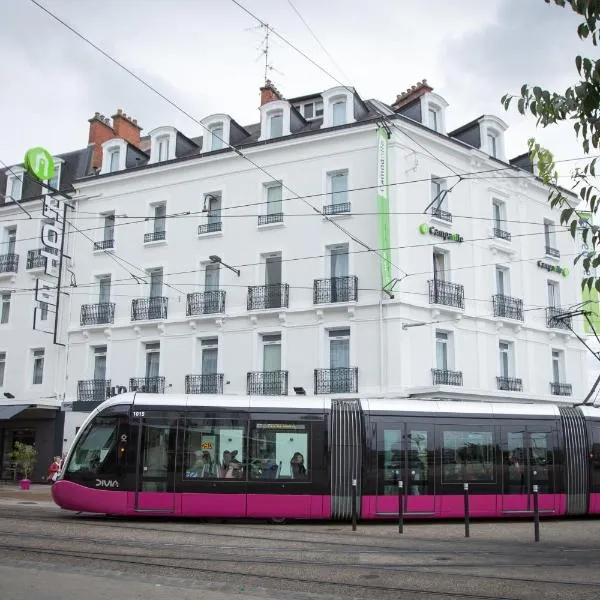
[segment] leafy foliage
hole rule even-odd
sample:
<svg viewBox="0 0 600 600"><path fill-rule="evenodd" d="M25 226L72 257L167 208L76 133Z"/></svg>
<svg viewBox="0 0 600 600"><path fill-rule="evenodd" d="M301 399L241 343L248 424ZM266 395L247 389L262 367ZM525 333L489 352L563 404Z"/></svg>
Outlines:
<svg viewBox="0 0 600 600"><path fill-rule="evenodd" d="M501 100L506 111L515 99L518 112L524 115L531 114L537 119L537 125L545 128L565 121L572 122L576 137L581 141L583 152L588 155L591 148L598 149L600 145L600 61L577 55L575 59L575 66L580 80L560 93L525 84L521 87L520 96L506 94ZM572 189L577 195L577 200L565 194L558 184L558 178L552 153L538 144L533 139L529 141L530 156L538 169L538 175L550 189L548 200L552 208L562 208L560 219L561 223L568 226L574 240L580 235L585 248L574 260L575 265L580 259L587 274L591 268L600 267L600 228L590 223L590 216L598 211L600 200L600 190L595 183L597 158L593 158L582 168L576 169L572 177ZM553 3L563 8L570 8L584 19L577 28L577 34L581 40L597 46L599 41L600 0L543 0L548 4ZM600 278L589 275L583 281L583 288L594 286L600 292Z"/></svg>
<svg viewBox="0 0 600 600"><path fill-rule="evenodd" d="M33 467L36 461L37 451L32 445L29 445L19 441L16 441L14 445L14 450L10 453L11 457L17 464L23 474L24 478L28 479L32 473Z"/></svg>

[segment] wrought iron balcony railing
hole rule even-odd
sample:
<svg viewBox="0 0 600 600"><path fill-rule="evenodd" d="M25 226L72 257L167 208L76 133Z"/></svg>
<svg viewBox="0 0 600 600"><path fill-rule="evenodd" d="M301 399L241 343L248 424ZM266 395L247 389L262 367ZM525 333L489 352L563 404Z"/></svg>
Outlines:
<svg viewBox="0 0 600 600"><path fill-rule="evenodd" d="M444 385L463 386L463 377L462 372L458 371L454 371L439 369L431 369L432 373L433 383L435 385Z"/></svg>
<svg viewBox="0 0 600 600"><path fill-rule="evenodd" d="M509 391L521 392L523 389L522 379L518 378L502 377L496 377L498 390Z"/></svg>
<svg viewBox="0 0 600 600"><path fill-rule="evenodd" d="M554 328L566 330L570 330L571 322L571 317L566 314L568 312L566 309L559 307L546 307L546 322L548 328Z"/></svg>
<svg viewBox="0 0 600 600"><path fill-rule="evenodd" d="M132 300L131 311L131 321L142 320L165 319L167 318L168 297L149 297L147 298L140 298Z"/></svg>
<svg viewBox="0 0 600 600"><path fill-rule="evenodd" d="M224 373L210 373L212 374L194 375L185 375L185 394L223 394L223 387Z"/></svg>
<svg viewBox="0 0 600 600"><path fill-rule="evenodd" d="M437 218L451 223L453 219L452 215L450 212L442 210L440 207L432 207L431 212L432 216Z"/></svg>
<svg viewBox="0 0 600 600"><path fill-rule="evenodd" d="M428 281L429 287L429 302L432 304L436 304L450 306L464 309L464 286L461 284L456 284L445 281L435 279Z"/></svg>
<svg viewBox="0 0 600 600"><path fill-rule="evenodd" d="M114 239L109 239L105 240L94 242L94 251L109 249L115 248L114 247Z"/></svg>
<svg viewBox="0 0 600 600"><path fill-rule="evenodd" d="M165 390L165 376L156 376L154 377L142 377L130 378L129 383L129 391L134 391L144 393L157 393L164 394Z"/></svg>
<svg viewBox="0 0 600 600"><path fill-rule="evenodd" d="M265 225L275 223L282 223L284 219L283 213L271 213L273 214L259 215L258 218L258 225Z"/></svg>
<svg viewBox="0 0 600 600"><path fill-rule="evenodd" d="M346 368L320 369L314 369L314 386L315 394L353 393L357 393L358 389L358 367L348 367Z"/></svg>
<svg viewBox="0 0 600 600"><path fill-rule="evenodd" d="M344 276L325 279L314 280L313 291L313 304L344 302L356 301L358 298L358 278L355 276Z"/></svg>
<svg viewBox="0 0 600 600"><path fill-rule="evenodd" d="M247 391L248 395L288 395L288 371L276 371L247 372Z"/></svg>
<svg viewBox="0 0 600 600"><path fill-rule="evenodd" d="M323 211L325 215L333 215L349 213L351 212L351 202L343 202L341 203L331 204L325 206Z"/></svg>
<svg viewBox="0 0 600 600"><path fill-rule="evenodd" d="M524 320L523 313L523 303L522 299L515 298L499 294L492 296L493 302L494 316L509 319L513 319L522 321Z"/></svg>
<svg viewBox="0 0 600 600"><path fill-rule="evenodd" d="M109 389L111 385L111 380L99 379L95 379L91 380L82 380L78 381L77 392L77 401L102 402L109 396Z"/></svg>
<svg viewBox="0 0 600 600"><path fill-rule="evenodd" d="M547 245L545 247L545 251L548 256L551 256L556 258L560 258L560 251L557 249Z"/></svg>
<svg viewBox="0 0 600 600"><path fill-rule="evenodd" d="M0 273L16 273L18 270L19 259L19 255L12 253L8 254L0 255Z"/></svg>
<svg viewBox="0 0 600 600"><path fill-rule="evenodd" d="M220 313L225 312L225 306L226 292L223 290L213 290L204 292L188 293L186 303L186 316Z"/></svg>
<svg viewBox="0 0 600 600"><path fill-rule="evenodd" d="M571 384L555 382L550 382L551 392L552 395L565 396L572 396L572 386Z"/></svg>
<svg viewBox="0 0 600 600"><path fill-rule="evenodd" d="M257 286L248 286L247 310L257 310L275 308L287 308L289 300L289 284L276 284Z"/></svg>
<svg viewBox="0 0 600 600"><path fill-rule="evenodd" d="M115 303L98 303L96 304L85 304L81 306L80 319L80 326L107 324L114 323Z"/></svg>
<svg viewBox="0 0 600 600"><path fill-rule="evenodd" d="M159 230L161 231L157 231L146 233L144 236L144 243L146 243L165 240L166 238L166 231L164 230Z"/></svg>
<svg viewBox="0 0 600 600"><path fill-rule="evenodd" d="M27 270L31 269L42 268L46 267L47 258L41 254L42 249L35 249L33 250L29 250L27 254L26 267ZM51 248L44 248L44 250L54 255L58 255L58 250Z"/></svg>
<svg viewBox="0 0 600 600"><path fill-rule="evenodd" d="M198 235L200 235L215 232L220 232L222 229L222 221L215 221L213 222L207 222L209 223L199 225L198 230Z"/></svg>
<svg viewBox="0 0 600 600"><path fill-rule="evenodd" d="M508 232L498 228L494 228L493 231L494 237L505 240L506 241L511 241L511 233Z"/></svg>

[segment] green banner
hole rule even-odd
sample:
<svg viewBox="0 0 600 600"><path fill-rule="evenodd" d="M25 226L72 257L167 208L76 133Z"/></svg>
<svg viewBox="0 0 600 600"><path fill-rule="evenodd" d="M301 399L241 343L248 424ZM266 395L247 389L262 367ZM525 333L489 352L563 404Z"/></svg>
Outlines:
<svg viewBox="0 0 600 600"><path fill-rule="evenodd" d="M386 290L393 285L392 270L390 233L389 212L389 205L387 181L388 141L388 132L380 126L377 131L378 140L377 147L377 209L379 217L379 242L381 261L382 289Z"/></svg>
<svg viewBox="0 0 600 600"><path fill-rule="evenodd" d="M599 298L598 292L593 286L591 290L586 287L582 292L582 298L584 303L583 310L589 313L588 317L591 322L596 333L600 334L600 321ZM593 334L592 328L585 315L583 318L584 325L584 329L587 334Z"/></svg>

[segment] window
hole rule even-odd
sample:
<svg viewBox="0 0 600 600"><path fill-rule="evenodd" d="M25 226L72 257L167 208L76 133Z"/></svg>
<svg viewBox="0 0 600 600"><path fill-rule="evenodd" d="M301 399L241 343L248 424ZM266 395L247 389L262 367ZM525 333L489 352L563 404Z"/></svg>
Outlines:
<svg viewBox="0 0 600 600"><path fill-rule="evenodd" d="M218 339L216 338L207 339L201 340L201 371L202 375L207 375L216 374L218 370Z"/></svg>
<svg viewBox="0 0 600 600"><path fill-rule="evenodd" d="M489 155L496 158L498 157L498 140L496 135L492 133L488 133L487 135L488 151Z"/></svg>
<svg viewBox="0 0 600 600"><path fill-rule="evenodd" d="M157 139L158 150L157 154L158 158L157 157L158 162L165 161L169 159L169 143L170 141L169 136L162 136Z"/></svg>
<svg viewBox="0 0 600 600"><path fill-rule="evenodd" d="M441 211L448 212L448 198L446 180L435 176L431 176L431 188L432 214L435 216L442 217Z"/></svg>
<svg viewBox="0 0 600 600"><path fill-rule="evenodd" d="M270 138L275 138L283 136L283 113L277 113L270 116L269 121L269 126Z"/></svg>
<svg viewBox="0 0 600 600"><path fill-rule="evenodd" d="M154 225L153 230L156 240L156 236L160 237L160 234L165 234L166 222L166 204L162 203L155 206L154 209Z"/></svg>
<svg viewBox="0 0 600 600"><path fill-rule="evenodd" d="M33 377L32 381L33 385L39 385L43 383L44 357L45 353L44 349L34 349L33 352Z"/></svg>
<svg viewBox="0 0 600 600"><path fill-rule="evenodd" d="M323 116L323 112L324 112L323 108L323 104L322 100L319 100L315 102L315 117L318 117Z"/></svg>
<svg viewBox="0 0 600 600"><path fill-rule="evenodd" d="M214 125L209 128L210 132L210 150L215 151L223 148L224 136L224 132L223 123L218 124Z"/></svg>
<svg viewBox="0 0 600 600"><path fill-rule="evenodd" d="M117 453L118 441L119 420L114 417L96 417L80 439L66 468L68 473L82 473L97 474L104 473L117 474L116 465L121 459L119 455L127 452Z"/></svg>
<svg viewBox="0 0 600 600"><path fill-rule="evenodd" d="M335 207L341 208L341 206L348 203L348 172L346 171L337 172L328 174L329 200L329 204Z"/></svg>
<svg viewBox="0 0 600 600"><path fill-rule="evenodd" d="M332 103L332 126L337 126L346 124L346 99L340 99Z"/></svg>
<svg viewBox="0 0 600 600"><path fill-rule="evenodd" d="M448 332L436 331L436 368L440 370L447 371L449 370L449 351L450 335Z"/></svg>
<svg viewBox="0 0 600 600"><path fill-rule="evenodd" d="M514 368L513 353L513 347L512 343L504 341L499 341L500 377L505 378L509 378L513 377Z"/></svg>
<svg viewBox="0 0 600 600"><path fill-rule="evenodd" d="M94 348L94 370L93 379L96 380L102 381L106 380L106 372L107 350L107 346L98 346ZM102 399L104 399L104 391L103 387L100 387L99 390L102 394Z"/></svg>
<svg viewBox="0 0 600 600"><path fill-rule="evenodd" d="M118 148L110 151L108 156L109 158L109 168L108 172L112 173L118 171L120 168L120 149Z"/></svg>
<svg viewBox="0 0 600 600"><path fill-rule="evenodd" d="M314 104L312 103L308 103L304 105L304 117L307 119L312 119L314 115Z"/></svg>
<svg viewBox="0 0 600 600"><path fill-rule="evenodd" d="M343 244L330 247L330 276L332 279L349 276L349 255L348 244Z"/></svg>
<svg viewBox="0 0 600 600"><path fill-rule="evenodd" d="M564 371L564 355L563 351L552 349L552 382L556 384L560 383L564 381L563 377Z"/></svg>
<svg viewBox="0 0 600 600"><path fill-rule="evenodd" d="M208 223L211 224L217 223L221 223L221 194L208 194L205 198L205 204L207 208L208 214Z"/></svg>
<svg viewBox="0 0 600 600"><path fill-rule="evenodd" d="M54 159L54 173L52 178L48 182L49 186L55 189L59 189L60 183L61 167L61 163L60 159Z"/></svg>
<svg viewBox="0 0 600 600"><path fill-rule="evenodd" d="M559 283L555 281L547 280L548 300L548 306L554 308L560 308L560 290Z"/></svg>
<svg viewBox="0 0 600 600"><path fill-rule="evenodd" d="M441 282L445 281L447 266L448 268L446 253L438 250L433 250L433 269L434 281L439 281Z"/></svg>
<svg viewBox="0 0 600 600"><path fill-rule="evenodd" d="M263 371L266 372L281 371L281 334L262 334L263 354Z"/></svg>
<svg viewBox="0 0 600 600"><path fill-rule="evenodd" d="M282 213L282 184L267 185L267 215L273 215Z"/></svg>
<svg viewBox="0 0 600 600"><path fill-rule="evenodd" d="M210 263L206 265L205 270L205 292L215 291L219 290L220 266L219 264Z"/></svg>
<svg viewBox="0 0 600 600"><path fill-rule="evenodd" d="M350 367L349 355L350 351L350 329L341 329L337 330L329 330L330 369L346 369ZM332 386L331 393L335 393L333 388L336 381L334 378L331 383ZM340 383L346 384L345 380ZM342 386L345 388L348 386Z"/></svg>
<svg viewBox="0 0 600 600"><path fill-rule="evenodd" d="M254 480L286 479L310 481L310 469L311 427L309 423L278 422L256 422L252 424L250 436L249 453L249 479Z"/></svg>
<svg viewBox="0 0 600 600"><path fill-rule="evenodd" d="M504 296L510 296L510 291L509 272L508 268L496 266L496 284L497 294Z"/></svg>
<svg viewBox="0 0 600 600"><path fill-rule="evenodd" d="M4 384L5 370L6 362L6 353L4 352L0 352L0 386L1 388Z"/></svg>
<svg viewBox="0 0 600 600"><path fill-rule="evenodd" d="M274 254L265 257L265 285L269 286L271 285L278 286L281 284L282 276L282 258L281 254Z"/></svg>
<svg viewBox="0 0 600 600"><path fill-rule="evenodd" d="M17 226L7 228L6 233L6 254L16 254L16 248Z"/></svg>
<svg viewBox="0 0 600 600"><path fill-rule="evenodd" d="M555 223L548 219L544 219L544 229L546 252L548 254L553 253L557 247L556 243L555 228Z"/></svg>
<svg viewBox="0 0 600 600"><path fill-rule="evenodd" d="M162 297L163 275L163 268L159 268L149 271L150 279L150 298Z"/></svg>
<svg viewBox="0 0 600 600"><path fill-rule="evenodd" d="M156 343L149 343L145 344L146 360L146 378L159 378L160 354L160 342ZM157 391L155 390L149 389L148 391ZM150 383L150 389L152 386Z"/></svg>
<svg viewBox="0 0 600 600"><path fill-rule="evenodd" d="M494 452L493 433L480 428L476 431L444 430L443 435L442 462L442 483L485 482L494 482Z"/></svg>
<svg viewBox="0 0 600 600"><path fill-rule="evenodd" d="M48 318L48 303L40 301L39 303L40 315L40 320L45 322Z"/></svg>
<svg viewBox="0 0 600 600"><path fill-rule="evenodd" d="M429 127L435 131L440 131L439 114L439 109L430 105L428 109Z"/></svg>
<svg viewBox="0 0 600 600"><path fill-rule="evenodd" d="M115 219L114 214L108 214L104 216L104 221L103 238L104 242L113 242L114 238L114 221ZM109 246L112 247L112 244ZM104 245L107 246L107 244Z"/></svg>
<svg viewBox="0 0 600 600"><path fill-rule="evenodd" d="M0 309L0 324L4 324L8 323L9 319L10 312L11 294L9 293L2 293L0 297L1 304Z"/></svg>
<svg viewBox="0 0 600 600"><path fill-rule="evenodd" d="M105 275L98 278L99 297L98 300L100 304L106 304L110 303L111 291L111 275Z"/></svg>
<svg viewBox="0 0 600 600"><path fill-rule="evenodd" d="M22 196L22 189L23 181L21 173L15 171L15 174L12 174L7 177L7 184L6 193L7 197L4 201L17 201L21 200Z"/></svg>

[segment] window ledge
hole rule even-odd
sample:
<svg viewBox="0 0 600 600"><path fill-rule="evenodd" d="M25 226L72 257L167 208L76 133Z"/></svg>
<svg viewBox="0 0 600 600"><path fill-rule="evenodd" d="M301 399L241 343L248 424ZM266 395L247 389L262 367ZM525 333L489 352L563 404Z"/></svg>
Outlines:
<svg viewBox="0 0 600 600"><path fill-rule="evenodd" d="M99 255L107 253L114 253L115 251L114 245L113 247L104 249L94 249L93 252L94 255Z"/></svg>
<svg viewBox="0 0 600 600"><path fill-rule="evenodd" d="M345 219L349 218L353 216L351 212L344 212L342 213L331 214L325 215L323 217L323 221L328 221L334 219L336 220L341 219Z"/></svg>
<svg viewBox="0 0 600 600"><path fill-rule="evenodd" d="M558 257L551 254L545 253L545 255L544 255L546 259L549 259L555 262L556 263L560 263L560 261L561 259L559 255Z"/></svg>
<svg viewBox="0 0 600 600"><path fill-rule="evenodd" d="M144 247L160 246L167 245L168 243L166 239L164 240L159 240L147 242L144 242Z"/></svg>
<svg viewBox="0 0 600 600"><path fill-rule="evenodd" d="M495 252L500 251L506 254L513 255L517 252L510 241L503 240L502 238L492 237L489 242L489 247Z"/></svg>
<svg viewBox="0 0 600 600"><path fill-rule="evenodd" d="M452 228L453 226L453 222L441 218L433 215L430 215L430 220L434 223L438 225L441 225L448 228Z"/></svg>
<svg viewBox="0 0 600 600"><path fill-rule="evenodd" d="M257 225L257 229L260 230L265 230L283 228L285 227L285 223L286 222L282 221L280 222L272 223Z"/></svg>
<svg viewBox="0 0 600 600"><path fill-rule="evenodd" d="M223 237L223 231L221 230L219 231L202 233L198 233L197 235L198 239Z"/></svg>

